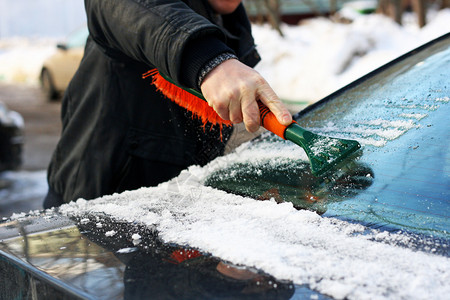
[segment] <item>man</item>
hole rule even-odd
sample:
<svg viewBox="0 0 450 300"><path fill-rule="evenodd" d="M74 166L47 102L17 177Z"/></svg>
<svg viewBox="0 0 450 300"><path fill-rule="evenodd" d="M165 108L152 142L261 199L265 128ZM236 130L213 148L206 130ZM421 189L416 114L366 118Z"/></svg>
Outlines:
<svg viewBox="0 0 450 300"><path fill-rule="evenodd" d="M252 68L259 60L251 34L250 25L240 0L85 0L90 35L87 42L83 59L64 96L62 108L63 131L48 170L49 191L44 203L45 208L56 206L81 198L90 199L105 195L146 186L153 186L177 176L180 171L193 164L203 165L223 153L225 144L231 133L232 127L226 127L221 131L217 127L205 126L185 109L166 99L146 80L141 79L141 75L154 67L171 78L178 84L201 91L211 107L224 119L236 123L244 122L246 129L251 133L259 128L259 113L256 100L260 100L272 110L282 124L288 125L291 121L290 114L264 79Z"/></svg>

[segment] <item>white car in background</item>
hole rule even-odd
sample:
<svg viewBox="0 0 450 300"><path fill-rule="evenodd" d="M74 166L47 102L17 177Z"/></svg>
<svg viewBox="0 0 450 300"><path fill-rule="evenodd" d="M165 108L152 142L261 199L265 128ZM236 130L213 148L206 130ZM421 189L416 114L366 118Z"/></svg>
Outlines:
<svg viewBox="0 0 450 300"><path fill-rule="evenodd" d="M88 36L88 30L86 26L83 27L75 31L67 37L66 42L57 44L57 51L44 61L40 75L40 79L42 90L50 101L59 99L62 94L65 90L76 71L83 57L85 44Z"/></svg>

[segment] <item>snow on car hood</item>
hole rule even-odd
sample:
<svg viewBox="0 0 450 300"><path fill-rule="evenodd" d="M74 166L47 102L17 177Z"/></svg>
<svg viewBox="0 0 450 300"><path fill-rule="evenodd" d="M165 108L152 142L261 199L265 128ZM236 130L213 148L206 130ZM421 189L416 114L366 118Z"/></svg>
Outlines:
<svg viewBox="0 0 450 300"><path fill-rule="evenodd" d="M109 216L117 220L141 223L156 229L165 242L194 247L236 264L256 267L282 280L290 280L299 285L308 284L312 289L339 299L375 299L379 298L414 299L442 298L450 293L450 258L433 253L438 246L431 241L424 250L413 250L414 238L405 234L384 232L367 228L361 225L347 222L333 218L322 217L313 212L295 209L291 203L277 204L274 200L260 201L223 192L201 184L207 175L229 161L251 159L238 149L235 153L217 159L204 168L192 167L173 180L151 188L145 188L104 197L89 201L82 199L62 206L59 211L70 216L82 217L88 214ZM259 152L254 149L250 152L254 161L277 152L277 148L265 149ZM293 151L285 150L277 156L291 156Z"/></svg>

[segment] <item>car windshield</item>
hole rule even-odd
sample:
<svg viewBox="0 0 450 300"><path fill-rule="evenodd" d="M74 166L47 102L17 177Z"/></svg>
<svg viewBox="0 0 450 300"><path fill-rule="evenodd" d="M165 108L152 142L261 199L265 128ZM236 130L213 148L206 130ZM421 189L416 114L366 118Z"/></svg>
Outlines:
<svg viewBox="0 0 450 300"><path fill-rule="evenodd" d="M266 134L252 142L247 148L241 149L238 161L229 161L227 167L214 171L207 180L206 184L226 191L256 198L274 198L278 201L288 201L300 208L312 209L326 216L340 218L391 231L405 231L442 238L448 241L450 224L450 159L448 127L450 86L448 80L450 76L450 40L446 38L427 48L378 70L330 96L313 106L297 114L296 119L301 126L323 135L358 140L363 146L363 154L359 160L352 163L352 173L345 178L329 182L323 182L311 175L303 149L281 140L270 134Z"/></svg>

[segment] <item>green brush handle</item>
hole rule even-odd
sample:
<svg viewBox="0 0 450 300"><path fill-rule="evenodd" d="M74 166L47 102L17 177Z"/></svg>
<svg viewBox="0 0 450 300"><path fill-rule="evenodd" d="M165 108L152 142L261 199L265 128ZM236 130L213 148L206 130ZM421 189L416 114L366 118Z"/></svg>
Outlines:
<svg viewBox="0 0 450 300"><path fill-rule="evenodd" d="M268 130L279 136L284 139L291 141L300 146L304 148L309 144L316 135L310 131L306 130L300 126L294 121L288 126L281 125L273 113L260 101L258 101L259 111L260 109L260 115L261 125Z"/></svg>
<svg viewBox="0 0 450 300"><path fill-rule="evenodd" d="M268 130L282 138L291 141L305 149L308 153L308 145L313 139L317 135L299 126L294 120L290 125L286 126L279 123L275 116L262 102L258 101L258 104L260 112L260 117L261 125Z"/></svg>
<svg viewBox="0 0 450 300"><path fill-rule="evenodd" d="M316 134L313 133L305 129L300 126L295 122L292 123L292 124L287 127L284 134L285 134L285 139L291 141L304 148L307 145L312 142Z"/></svg>

